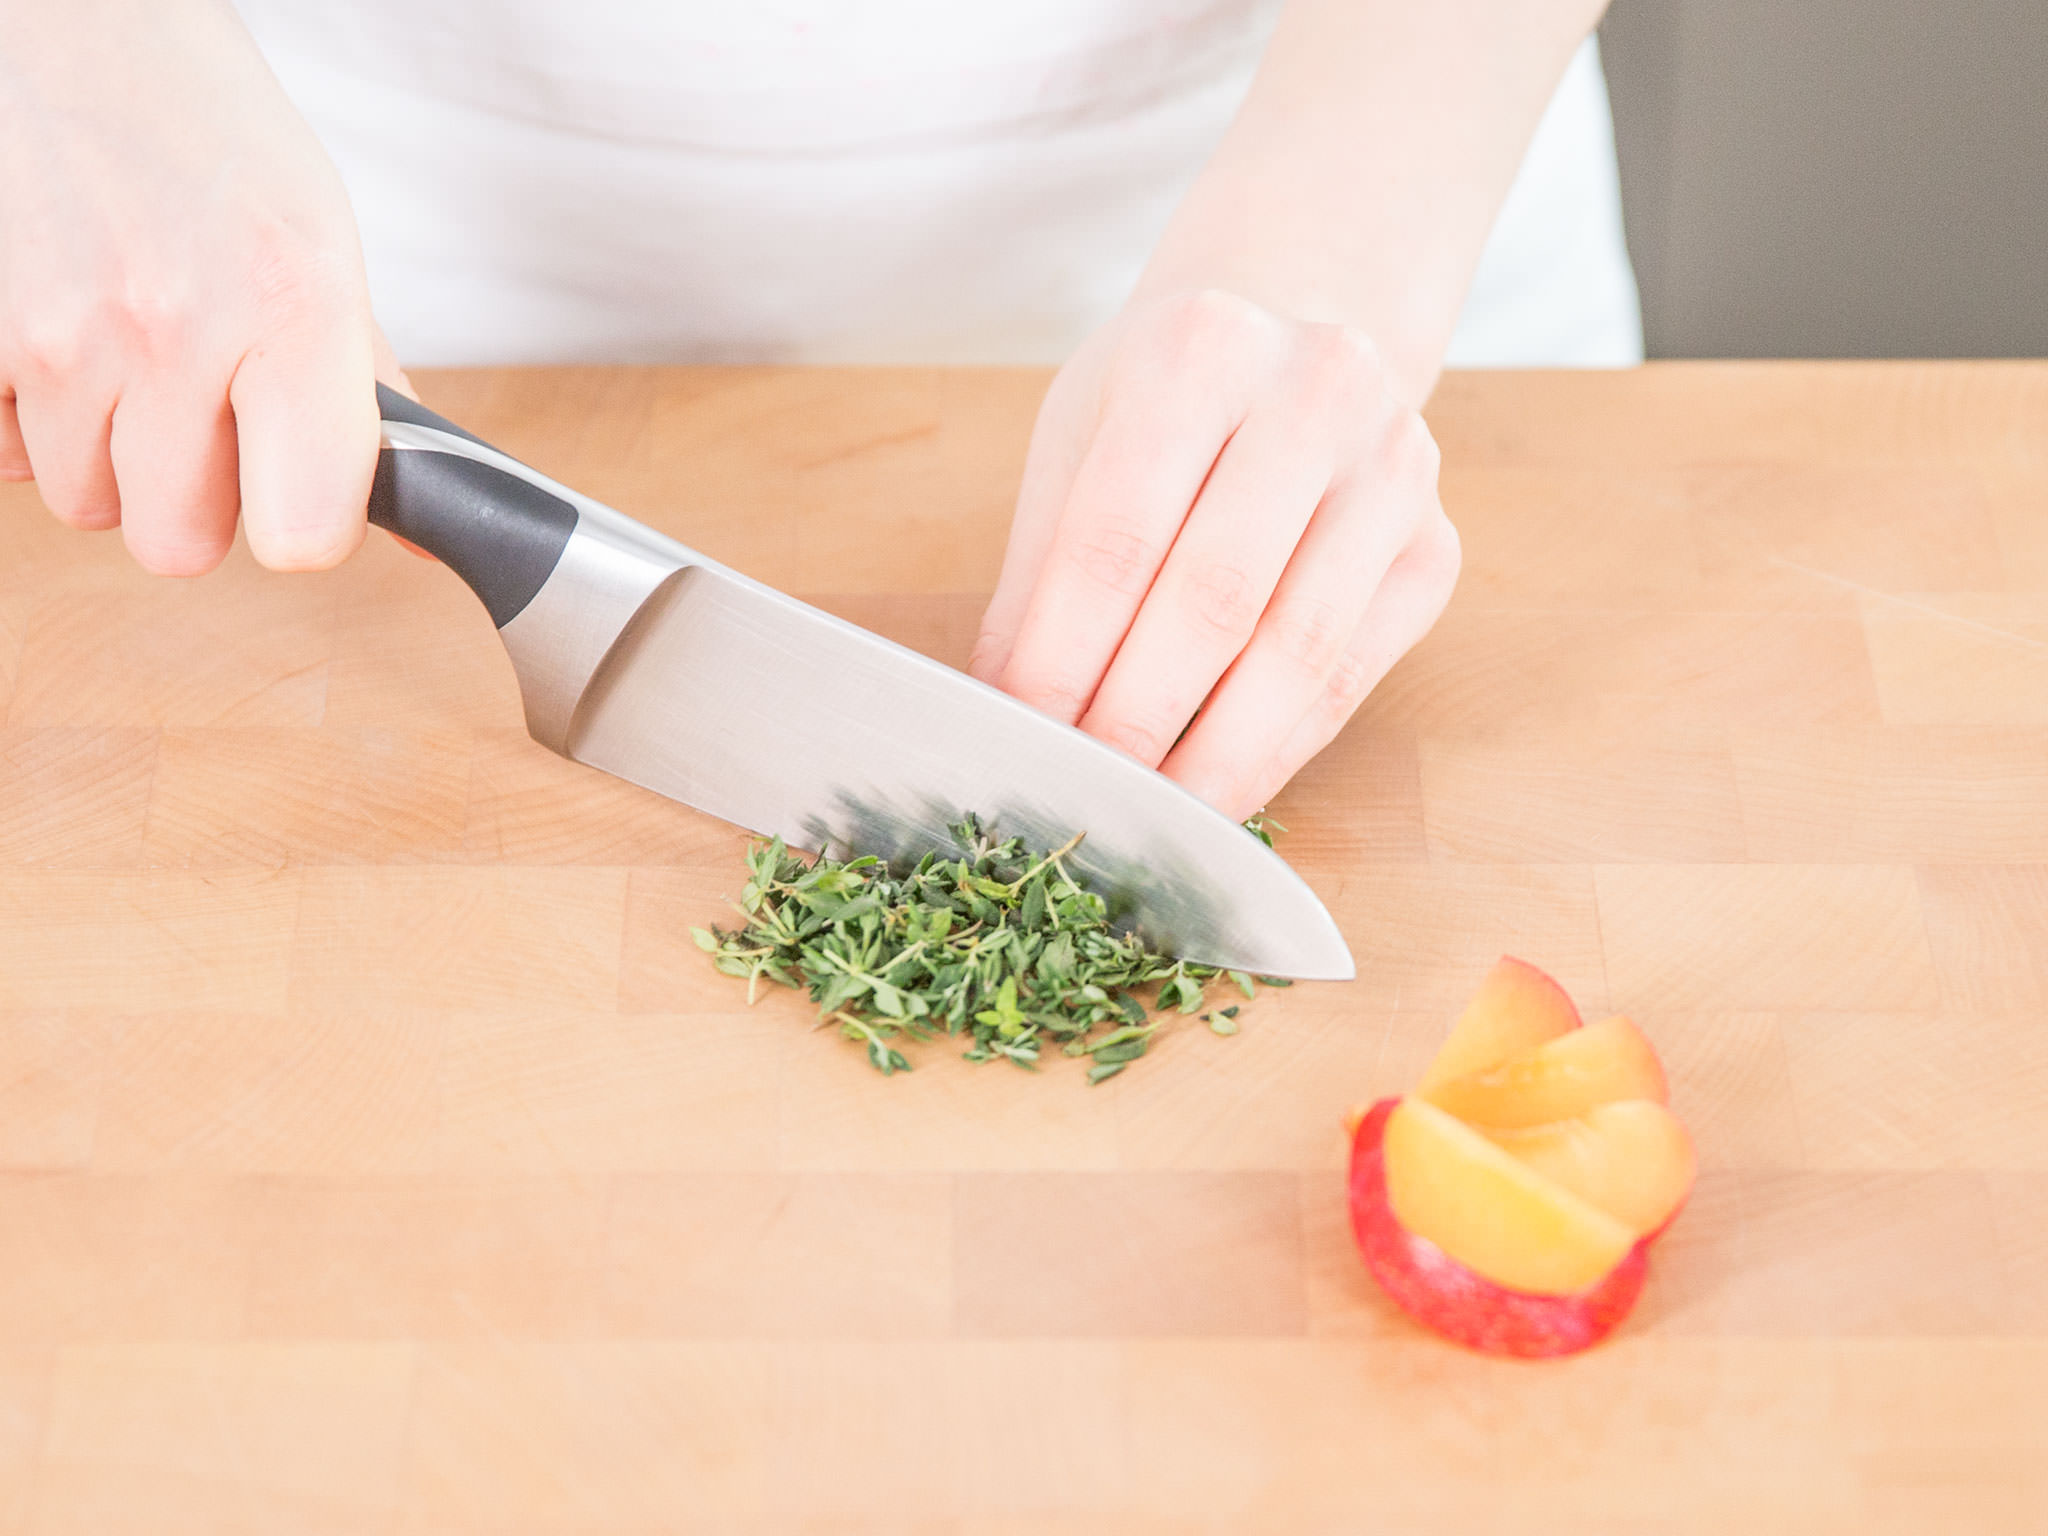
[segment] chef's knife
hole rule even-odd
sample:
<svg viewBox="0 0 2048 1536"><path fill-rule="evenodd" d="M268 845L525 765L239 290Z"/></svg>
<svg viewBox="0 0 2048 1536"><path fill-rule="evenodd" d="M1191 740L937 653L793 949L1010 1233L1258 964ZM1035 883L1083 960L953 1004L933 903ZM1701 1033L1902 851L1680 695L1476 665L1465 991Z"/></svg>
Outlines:
<svg viewBox="0 0 2048 1536"><path fill-rule="evenodd" d="M998 832L1049 847L1086 832L1072 863L1159 949L1205 963L1274 975L1346 980L1354 964L1336 925L1309 887L1256 837L1178 785L1112 748L952 669L777 592L539 474L408 399L379 385L383 438L369 519L441 559L482 599L515 666L531 735L556 752L802 849L842 845L897 858L951 845L950 826L975 811Z"/></svg>

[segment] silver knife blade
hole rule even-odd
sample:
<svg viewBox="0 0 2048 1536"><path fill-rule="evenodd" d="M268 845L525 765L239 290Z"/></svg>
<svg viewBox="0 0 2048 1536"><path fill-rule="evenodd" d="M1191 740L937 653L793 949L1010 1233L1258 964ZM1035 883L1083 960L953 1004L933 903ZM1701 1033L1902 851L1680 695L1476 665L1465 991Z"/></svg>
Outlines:
<svg viewBox="0 0 2048 1536"><path fill-rule="evenodd" d="M546 584L500 632L519 674L531 733L564 755L803 850L839 845L898 859L952 846L951 827L972 812L997 833L1048 849L1085 834L1070 864L1159 950L1206 964L1303 979L1351 979L1355 965L1333 918L1299 875L1255 836L1177 784L1112 747L960 672L737 573L487 447L430 428L386 422L387 449L449 453L498 466L572 503L578 522Z"/></svg>
<svg viewBox="0 0 2048 1536"><path fill-rule="evenodd" d="M924 656L723 569L698 564L676 572L645 602L586 688L568 739L568 756L804 849L834 843L897 858L951 845L949 827L973 810L1002 835L1022 834L1033 847L1057 847L1078 830L1086 835L1072 862L1115 902L1128 903L1136 926L1164 951L1213 965L1306 978L1343 979L1353 975L1352 959L1329 913L1295 872L1248 832L1183 788L1120 752Z"/></svg>

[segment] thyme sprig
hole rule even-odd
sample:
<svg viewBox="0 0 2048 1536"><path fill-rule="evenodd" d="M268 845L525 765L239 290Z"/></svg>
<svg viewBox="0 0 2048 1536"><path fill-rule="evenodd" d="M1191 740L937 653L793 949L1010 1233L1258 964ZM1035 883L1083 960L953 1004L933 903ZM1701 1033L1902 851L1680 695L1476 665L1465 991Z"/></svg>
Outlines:
<svg viewBox="0 0 2048 1536"><path fill-rule="evenodd" d="M721 972L747 981L750 1004L764 981L807 990L825 1024L864 1047L869 1062L885 1076L912 1069L901 1045L961 1036L969 1062L1004 1061L1034 1071L1048 1050L1089 1059L1088 1081L1105 1082L1144 1054L1167 1018L1202 1011L1206 984L1226 975L1249 999L1260 981L1284 987L1287 981L1195 964L1156 952L1137 935L1112 931L1107 903L1066 865L1081 837L1051 852L1029 853L1021 837L998 839L971 815L953 828L955 848L930 852L903 871L871 855L805 860L776 838L750 847L738 928L696 927L692 936ZM1236 1006L1221 1012L1230 1032L1235 1032Z"/></svg>

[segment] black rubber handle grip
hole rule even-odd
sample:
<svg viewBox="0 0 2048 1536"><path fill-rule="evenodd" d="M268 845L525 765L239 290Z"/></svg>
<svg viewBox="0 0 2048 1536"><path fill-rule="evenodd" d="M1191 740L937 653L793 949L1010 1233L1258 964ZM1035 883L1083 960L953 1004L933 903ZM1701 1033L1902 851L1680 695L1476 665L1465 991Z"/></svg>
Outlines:
<svg viewBox="0 0 2048 1536"><path fill-rule="evenodd" d="M456 572L483 602L496 626L502 627L525 608L553 572L579 518L571 503L509 470L452 452L388 447L380 454L369 504L369 520L434 555ZM376 391L383 420L425 427L486 448L482 441L380 383Z"/></svg>

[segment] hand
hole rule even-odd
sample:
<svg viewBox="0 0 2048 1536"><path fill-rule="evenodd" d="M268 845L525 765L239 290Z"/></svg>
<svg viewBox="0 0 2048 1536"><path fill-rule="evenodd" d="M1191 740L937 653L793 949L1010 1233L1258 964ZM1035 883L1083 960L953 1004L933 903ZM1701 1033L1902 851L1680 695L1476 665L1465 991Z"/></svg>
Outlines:
<svg viewBox="0 0 2048 1536"><path fill-rule="evenodd" d="M1054 380L1037 420L1002 574L970 666L975 675L1153 765L1237 819L1256 811L1337 732L1394 662L1427 632L1447 602L1460 566L1459 541L1436 496L1438 451L1419 414L1399 403L1372 342L1350 328L1293 322L1226 293L1198 291L1142 302L1088 341Z"/></svg>
<svg viewBox="0 0 2048 1536"><path fill-rule="evenodd" d="M360 543L379 441L374 376L400 379L371 317L356 229L338 176L225 0L0 0L0 478L35 479L51 512L75 528L119 527L134 558L153 572L191 576L213 568L230 547L239 513L258 561L281 570L336 565Z"/></svg>

